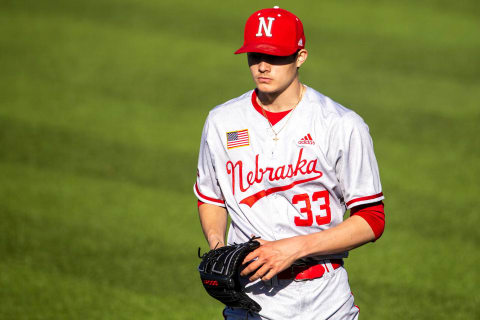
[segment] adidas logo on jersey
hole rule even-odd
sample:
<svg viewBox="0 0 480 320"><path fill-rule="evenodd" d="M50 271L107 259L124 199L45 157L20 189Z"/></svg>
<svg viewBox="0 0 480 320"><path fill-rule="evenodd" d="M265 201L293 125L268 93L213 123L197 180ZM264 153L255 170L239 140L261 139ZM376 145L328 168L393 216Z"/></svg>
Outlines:
<svg viewBox="0 0 480 320"><path fill-rule="evenodd" d="M299 143L297 144L306 144L315 145L315 141L313 139L310 134L308 134L297 142Z"/></svg>

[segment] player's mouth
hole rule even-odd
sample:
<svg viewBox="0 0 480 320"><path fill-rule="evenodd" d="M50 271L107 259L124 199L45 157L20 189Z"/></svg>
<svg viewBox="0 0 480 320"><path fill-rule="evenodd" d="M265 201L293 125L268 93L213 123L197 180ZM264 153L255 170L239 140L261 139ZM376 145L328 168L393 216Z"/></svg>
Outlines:
<svg viewBox="0 0 480 320"><path fill-rule="evenodd" d="M272 79L267 77L257 77L258 82L261 83L268 83L272 82Z"/></svg>

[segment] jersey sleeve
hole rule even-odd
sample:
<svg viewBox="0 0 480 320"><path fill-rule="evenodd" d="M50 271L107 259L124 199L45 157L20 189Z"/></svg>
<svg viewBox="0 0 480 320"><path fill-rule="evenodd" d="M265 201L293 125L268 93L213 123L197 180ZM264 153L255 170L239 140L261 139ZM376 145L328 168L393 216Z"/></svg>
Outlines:
<svg viewBox="0 0 480 320"><path fill-rule="evenodd" d="M337 128L335 140L339 143L336 164L337 177L341 186L344 199L347 209L360 205L377 202L384 199L379 174L378 166L374 152L373 144L368 127L360 116L353 112L351 112L343 116Z"/></svg>
<svg viewBox="0 0 480 320"><path fill-rule="evenodd" d="M208 142L209 121L207 117L203 130L200 147L197 171L197 178L194 187L194 193L201 202L225 207L223 196L218 183L213 160Z"/></svg>

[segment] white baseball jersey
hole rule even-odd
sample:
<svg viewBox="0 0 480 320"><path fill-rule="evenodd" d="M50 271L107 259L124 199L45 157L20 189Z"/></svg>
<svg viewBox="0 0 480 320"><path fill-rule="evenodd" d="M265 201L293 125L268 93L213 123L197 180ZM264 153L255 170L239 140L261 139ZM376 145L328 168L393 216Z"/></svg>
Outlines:
<svg viewBox="0 0 480 320"><path fill-rule="evenodd" d="M255 94L253 90L214 108L209 114L203 129L200 148L197 179L193 190L200 201L226 207L231 220L228 236L228 243L247 241L252 234L267 240L274 240L321 231L342 223L346 210L358 205L377 202L383 199L377 163L367 125L356 113L342 106L307 86L304 96L295 109L272 127L278 134L278 140L274 140L275 135L266 118L254 108ZM346 252L317 258L342 258L348 256Z"/></svg>

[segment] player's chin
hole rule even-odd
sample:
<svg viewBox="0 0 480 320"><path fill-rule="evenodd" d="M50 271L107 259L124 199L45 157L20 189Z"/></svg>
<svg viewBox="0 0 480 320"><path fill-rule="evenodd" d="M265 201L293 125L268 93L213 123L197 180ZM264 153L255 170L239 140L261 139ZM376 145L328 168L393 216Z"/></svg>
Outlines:
<svg viewBox="0 0 480 320"><path fill-rule="evenodd" d="M258 90L265 93L274 93L278 91L278 89L274 84L270 83L266 83L257 81L256 84Z"/></svg>

